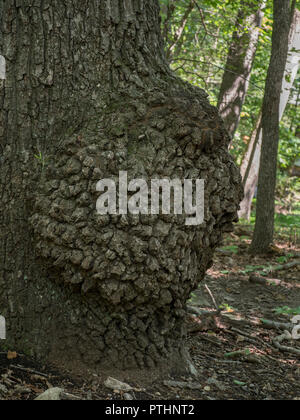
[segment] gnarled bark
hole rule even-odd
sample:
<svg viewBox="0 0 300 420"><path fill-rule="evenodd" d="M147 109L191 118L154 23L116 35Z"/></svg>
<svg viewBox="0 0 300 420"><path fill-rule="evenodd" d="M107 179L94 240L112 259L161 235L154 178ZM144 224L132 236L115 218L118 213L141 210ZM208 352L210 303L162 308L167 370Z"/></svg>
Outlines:
<svg viewBox="0 0 300 420"><path fill-rule="evenodd" d="M239 173L228 152L229 137L215 108L210 105L204 92L183 82L171 73L164 56L160 33L158 4L157 0L137 1L92 0L77 2L66 0L47 1L37 0L35 6L0 0L1 21L0 32L0 51L7 61L6 82L0 93L1 114L0 253L0 310L8 322L8 344L37 356L66 362L73 361L119 368L152 367L163 364L179 368L188 357L183 346L185 303L211 264L213 253L224 232L230 230L236 216L241 194L241 185ZM185 225L185 216L98 215L96 211L96 183L103 178L117 179L120 171L128 171L129 178L180 178L205 179L205 224L190 228Z"/></svg>

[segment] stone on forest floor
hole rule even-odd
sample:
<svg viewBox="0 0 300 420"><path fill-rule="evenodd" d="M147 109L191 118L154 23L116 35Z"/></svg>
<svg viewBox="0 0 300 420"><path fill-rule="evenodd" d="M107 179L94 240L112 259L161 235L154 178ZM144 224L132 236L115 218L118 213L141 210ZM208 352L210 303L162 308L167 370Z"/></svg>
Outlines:
<svg viewBox="0 0 300 420"><path fill-rule="evenodd" d="M127 400L133 400L134 399L131 394L125 393L124 395L124 399Z"/></svg>
<svg viewBox="0 0 300 420"><path fill-rule="evenodd" d="M46 391L38 396L38 397L34 399L37 401L50 401L69 400L78 400L82 399L74 395L67 393L61 388L51 388Z"/></svg>
<svg viewBox="0 0 300 420"><path fill-rule="evenodd" d="M5 385L1 384L0 385L0 395L4 395L8 393L8 391Z"/></svg>
<svg viewBox="0 0 300 420"><path fill-rule="evenodd" d="M38 401L42 401L61 400L62 392L63 394L63 389L59 388L52 388L50 389L38 396L35 400Z"/></svg>
<svg viewBox="0 0 300 420"><path fill-rule="evenodd" d="M199 383L193 382L189 382L171 381L165 381L163 382L165 386L173 388L187 389L196 390L201 390L204 388Z"/></svg>
<svg viewBox="0 0 300 420"><path fill-rule="evenodd" d="M129 392L127 391L132 391L133 389L131 386L125 383L119 381L111 377L108 377L104 384L106 387L113 390L124 391Z"/></svg>

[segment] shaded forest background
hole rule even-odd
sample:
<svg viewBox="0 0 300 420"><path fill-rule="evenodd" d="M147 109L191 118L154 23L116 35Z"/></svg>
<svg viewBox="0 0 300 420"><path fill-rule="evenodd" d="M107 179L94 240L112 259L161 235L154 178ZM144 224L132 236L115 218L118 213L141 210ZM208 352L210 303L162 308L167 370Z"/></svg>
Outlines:
<svg viewBox="0 0 300 420"><path fill-rule="evenodd" d="M273 2L269 0L254 3L237 0L229 1L203 0L199 1L189 0L161 0L162 18L162 31L167 47L167 55L171 66L180 77L208 92L210 101L220 108L220 90L224 81L225 73L228 68L228 56L237 39L245 38L244 42L249 42L249 38L256 30L257 36L253 62L249 72L249 77L243 77L248 85L244 103L239 116L239 121L231 146L231 151L237 163L241 166L259 119L264 97L266 80L271 56L273 23ZM299 180L300 120L300 73L299 70L290 93L289 100L280 124L280 137L277 174L275 230L299 239L299 217L300 213L299 198L300 184ZM255 25L248 20L252 12L259 11L261 5L261 10ZM256 198L253 199L251 217L246 223L255 221L255 210ZM238 76L236 69L240 63L233 63L232 74ZM249 218L242 214L242 219ZM288 79L290 75L284 75Z"/></svg>

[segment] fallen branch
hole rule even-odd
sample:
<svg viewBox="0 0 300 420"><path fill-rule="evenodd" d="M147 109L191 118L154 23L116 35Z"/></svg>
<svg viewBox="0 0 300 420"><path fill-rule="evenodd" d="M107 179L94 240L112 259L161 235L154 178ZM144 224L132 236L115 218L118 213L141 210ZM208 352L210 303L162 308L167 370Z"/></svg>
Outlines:
<svg viewBox="0 0 300 420"><path fill-rule="evenodd" d="M292 338L291 334L287 331L285 331L284 334L281 335L275 338L273 341L274 346L278 349L282 351L292 353L297 355L300 356L300 350L290 347L282 345L280 344L285 340L291 340Z"/></svg>
<svg viewBox="0 0 300 420"><path fill-rule="evenodd" d="M251 353L249 349L243 349L245 350L240 350L228 353L227 353L223 356L226 358L233 358L241 356L249 356Z"/></svg>
<svg viewBox="0 0 300 420"><path fill-rule="evenodd" d="M260 338L258 337L254 337L249 334L246 333L238 329L233 327L234 328L231 328L232 331L239 334L244 337L248 339L248 341L252 343L252 344L256 344L257 341L263 345L274 350L274 347Z"/></svg>
<svg viewBox="0 0 300 420"><path fill-rule="evenodd" d="M223 347L223 344L222 343L209 338L210 337L206 337L206 336L202 334L198 336L200 337L199 338L210 343L219 347Z"/></svg>
<svg viewBox="0 0 300 420"><path fill-rule="evenodd" d="M285 323L273 321L268 320L264 319L261 319L262 326L266 327L267 328L271 328L285 330L291 330L294 328L294 324L290 323Z"/></svg>
<svg viewBox="0 0 300 420"><path fill-rule="evenodd" d="M249 282L253 284L258 284L266 286L271 282L267 280L267 279L263 277L259 277L252 274L249 278Z"/></svg>
<svg viewBox="0 0 300 420"><path fill-rule="evenodd" d="M275 266L272 266L267 269L261 270L256 272L256 274L260 274L260 275L272 273L276 271L286 270L297 266L300 265L300 260L295 260L297 261L290 262L288 263ZM252 275L249 279L250 282L256 282L266 284L267 280L263 281L263 279L261 279Z"/></svg>
<svg viewBox="0 0 300 420"><path fill-rule="evenodd" d="M300 265L300 260L298 260L284 264L273 267L270 267L270 272L278 271L295 267L296 266Z"/></svg>
<svg viewBox="0 0 300 420"><path fill-rule="evenodd" d="M44 374L33 369L27 368L22 367L17 365L10 365L10 368L19 370L24 372L31 373L37 375L38 375L45 378L49 378L49 375Z"/></svg>

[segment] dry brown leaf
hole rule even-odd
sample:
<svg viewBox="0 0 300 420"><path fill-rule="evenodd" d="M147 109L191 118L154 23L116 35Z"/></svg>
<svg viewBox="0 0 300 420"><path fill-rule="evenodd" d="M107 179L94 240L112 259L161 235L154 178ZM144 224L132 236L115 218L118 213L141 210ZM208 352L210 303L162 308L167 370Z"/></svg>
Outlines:
<svg viewBox="0 0 300 420"><path fill-rule="evenodd" d="M18 357L17 352L14 352L8 351L7 355L7 359L9 360L13 360L17 358Z"/></svg>

